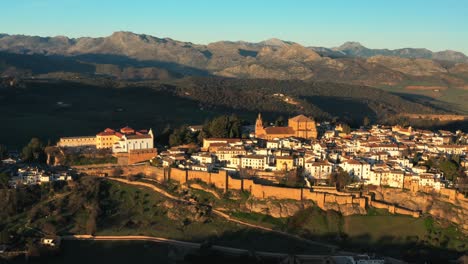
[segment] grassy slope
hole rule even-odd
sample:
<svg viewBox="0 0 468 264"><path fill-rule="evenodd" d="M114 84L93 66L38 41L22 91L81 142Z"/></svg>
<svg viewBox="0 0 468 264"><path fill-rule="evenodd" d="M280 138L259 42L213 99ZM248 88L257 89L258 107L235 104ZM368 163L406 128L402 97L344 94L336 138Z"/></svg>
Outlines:
<svg viewBox="0 0 468 264"><path fill-rule="evenodd" d="M317 207L313 207L300 211L295 215L289 218L274 218L270 216L258 213L238 211L241 206L231 206L234 201L223 199L216 199L205 192L198 190L190 192L197 197L209 197L213 204L229 209L231 215L244 221L265 226L271 228L286 231L315 240L320 240L341 245L343 248L358 252L376 252L397 257L403 257L409 260L414 260L418 258L428 259L440 256L444 258L455 258L468 249L468 237L457 230L453 225L435 222L431 217L414 218L402 215L393 215L382 209L368 208L368 215L354 215L344 217L333 211L323 211ZM245 201L245 197L237 195L241 203Z"/></svg>
<svg viewBox="0 0 468 264"><path fill-rule="evenodd" d="M71 192L67 189L57 192L53 198L45 193L38 202L24 212L0 219L0 228L11 232L33 237L39 234L36 230L43 230L47 222L55 227L58 234L87 234L87 224L95 201L99 202L99 215L97 219L97 235L147 235L188 241L205 242L209 241L214 244L254 250L295 253L324 254L329 252L327 248L317 247L312 247L299 240L250 228L227 221L209 213L202 221L189 220L197 212L183 204L172 202L167 207L168 199L161 195L143 187L140 188L110 181L97 181L91 177L87 177L79 182L73 187Z"/></svg>
<svg viewBox="0 0 468 264"><path fill-rule="evenodd" d="M435 222L432 228L428 228L427 221L434 221L430 218L420 218L416 219L408 216L398 215L392 215L387 212L377 209L370 208L368 215L357 215L343 217L333 212L326 212L314 207L302 211L290 218L276 219L256 213L237 212L230 214L245 221L287 231L311 239L324 241L341 245L343 249L358 252L373 252L405 259L409 261L418 261L432 259L438 259L443 261L456 258L468 248L468 238L451 226L443 226Z"/></svg>

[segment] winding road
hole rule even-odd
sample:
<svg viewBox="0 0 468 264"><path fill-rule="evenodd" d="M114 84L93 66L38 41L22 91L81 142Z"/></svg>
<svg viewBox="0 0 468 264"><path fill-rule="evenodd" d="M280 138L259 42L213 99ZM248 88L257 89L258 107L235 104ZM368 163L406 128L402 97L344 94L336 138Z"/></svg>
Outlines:
<svg viewBox="0 0 468 264"><path fill-rule="evenodd" d="M282 235L302 241L311 245L325 247L331 249L332 253L336 251L338 247L337 246L325 243L313 241L285 232L246 222L233 218L229 215L216 208L212 208L212 212L228 221L232 222L249 227L257 229ZM148 188L161 194L168 198L181 202L191 204L196 204L194 203L175 196L160 188L152 184L144 182L134 181L130 181L125 179L119 178L108 177L104 179L116 181L127 184L136 186L140 186Z"/></svg>
<svg viewBox="0 0 468 264"><path fill-rule="evenodd" d="M146 236L102 236L80 235L73 235L71 236L62 236L61 238L64 240L81 240L104 241L146 241L160 243L170 244L176 246L193 249L200 249L202 243L189 242L170 239L158 237ZM222 252L231 254L236 255L241 255L252 254L252 251L244 249L235 248L223 246L216 245L212 245L211 248ZM285 258L292 256L286 253L279 253L259 251L255 251L254 255L264 257ZM295 255L296 258L306 259L310 260L315 259L323 259L328 257L328 255Z"/></svg>

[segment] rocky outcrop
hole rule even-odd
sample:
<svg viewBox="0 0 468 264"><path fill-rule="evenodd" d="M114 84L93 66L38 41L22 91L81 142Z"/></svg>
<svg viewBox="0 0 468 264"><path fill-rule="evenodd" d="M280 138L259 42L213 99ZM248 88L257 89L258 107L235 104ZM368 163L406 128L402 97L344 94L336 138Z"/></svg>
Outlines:
<svg viewBox="0 0 468 264"><path fill-rule="evenodd" d="M160 205L168 209L165 214L171 219L174 220L180 220L194 222L203 222L208 221L211 215L211 207L206 205L202 205L197 203L188 203L184 204L184 210L177 210L180 206L180 202L167 200ZM187 212L188 209L188 214Z"/></svg>
<svg viewBox="0 0 468 264"><path fill-rule="evenodd" d="M307 208L314 205L310 202L303 202L305 203L295 201L283 200L267 200L249 199L245 205L245 209L251 212L266 214L276 218L283 218L292 216L302 209Z"/></svg>
<svg viewBox="0 0 468 264"><path fill-rule="evenodd" d="M355 215L362 215L367 213L366 209L361 207L357 204L347 204L329 203L324 203L325 210L331 210L339 212L344 216Z"/></svg>
<svg viewBox="0 0 468 264"><path fill-rule="evenodd" d="M451 201L447 198L436 194L430 194L419 192L415 193L398 189L390 188L381 188L378 190L373 192L376 200L380 200L413 210L418 210L424 213L430 214L436 218L448 221L458 225L463 229L468 232L468 200L464 199L456 199L455 201Z"/></svg>
<svg viewBox="0 0 468 264"><path fill-rule="evenodd" d="M316 205L310 201L305 201L277 200L267 200L249 199L245 205L245 209L251 212L266 214L276 218L282 218L289 217L295 215L299 211L303 209L308 208ZM361 207L357 204L347 204L329 203L325 203L323 210L331 210L339 212L344 216L359 214L366 214L367 210Z"/></svg>

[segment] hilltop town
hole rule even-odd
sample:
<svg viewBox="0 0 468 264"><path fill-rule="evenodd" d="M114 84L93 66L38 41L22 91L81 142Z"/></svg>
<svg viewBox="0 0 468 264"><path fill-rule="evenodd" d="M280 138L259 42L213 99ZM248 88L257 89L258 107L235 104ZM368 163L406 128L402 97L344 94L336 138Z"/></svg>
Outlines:
<svg viewBox="0 0 468 264"><path fill-rule="evenodd" d="M199 138L193 142L173 140L171 146L156 144L157 133L150 128L136 129L126 126L120 129L106 128L94 135L61 137L56 144L44 148L44 160L47 165L28 162L17 154L3 155L1 172L8 174L8 184L10 188L55 182L71 182L85 175L105 177L129 183L136 181L145 186L152 181L159 183L170 182L177 185L200 188L213 193L217 190L227 193L239 191L249 193L252 200L246 208L255 213L265 213L278 218L291 217L301 209L296 205L286 210L286 204L293 202L312 203L324 211L337 211L343 216L368 214L375 208L396 215L405 215L416 218L428 215L455 224L464 233L468 232L468 204L466 183L468 170L468 135L461 131L431 131L409 127L366 124L358 129L352 129L344 123L318 122L304 115L293 116L281 124L267 123L259 113L253 125L244 124L240 128L243 133L223 131L234 137L203 137L207 126L195 125L181 128L183 137L192 139ZM283 209L260 202L274 199L283 203ZM33 161L39 154L33 151L38 143L33 140L29 144Z"/></svg>
<svg viewBox="0 0 468 264"><path fill-rule="evenodd" d="M56 143L56 148L67 151L106 150L117 159L117 164L128 165L149 161L156 166L169 167L176 167L181 169L210 172L225 170L231 175L243 174L243 177L253 177L279 184L287 174L302 177L306 186L321 185L330 185L332 175L339 171L349 174L351 182L345 184L383 186L420 190L428 192L444 189L455 189L459 179L464 176L436 167L433 161L438 160L456 161L463 169L464 174L468 172L468 136L461 131L434 131L415 129L409 127L374 125L352 130L344 124L331 125L328 121L317 124L314 120L302 115L290 118L287 126L265 126L260 113L248 138L204 138L202 146L184 145L157 150L154 145L153 130L135 130L129 127L125 127L118 130L108 128L92 136L63 137ZM62 154L51 150L48 154L49 165L53 157L56 165L61 164ZM203 126L194 126L187 128L193 133L200 131Z"/></svg>

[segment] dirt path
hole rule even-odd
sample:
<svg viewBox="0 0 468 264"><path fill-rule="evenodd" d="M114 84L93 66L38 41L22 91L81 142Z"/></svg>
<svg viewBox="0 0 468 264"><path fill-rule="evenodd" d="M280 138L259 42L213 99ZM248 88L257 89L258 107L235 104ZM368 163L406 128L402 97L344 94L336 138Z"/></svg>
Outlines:
<svg viewBox="0 0 468 264"><path fill-rule="evenodd" d="M313 241L288 233L282 231L276 230L259 225L254 224L246 222L233 218L227 214L216 208L212 208L212 212L228 221L232 222L249 227L286 236L292 238L297 239L312 245L320 246L329 248L333 251L337 249L337 246L325 243ZM125 179L117 178L111 178L109 177L105 179L117 181L123 183L138 186L146 187L163 195L171 199L182 202L186 203L193 204L193 203L180 198L175 196L156 186L152 184L143 182L133 181L129 181Z"/></svg>

